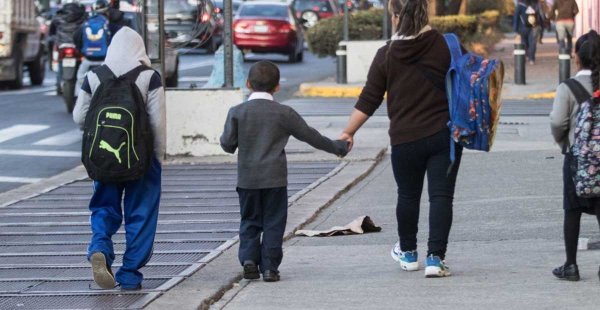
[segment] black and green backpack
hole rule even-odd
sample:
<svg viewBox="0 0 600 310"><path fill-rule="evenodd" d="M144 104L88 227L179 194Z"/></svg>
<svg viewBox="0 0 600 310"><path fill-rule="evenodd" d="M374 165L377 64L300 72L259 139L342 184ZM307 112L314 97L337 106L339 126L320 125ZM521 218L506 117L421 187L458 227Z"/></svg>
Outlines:
<svg viewBox="0 0 600 310"><path fill-rule="evenodd" d="M153 148L153 136L145 103L139 89L135 82L141 72L153 69L142 65L117 78L105 64L92 71L98 76L100 83L91 100L90 107L85 119L82 149L82 161L90 178L97 181L114 183L130 181L140 179L148 169L152 160Z"/></svg>

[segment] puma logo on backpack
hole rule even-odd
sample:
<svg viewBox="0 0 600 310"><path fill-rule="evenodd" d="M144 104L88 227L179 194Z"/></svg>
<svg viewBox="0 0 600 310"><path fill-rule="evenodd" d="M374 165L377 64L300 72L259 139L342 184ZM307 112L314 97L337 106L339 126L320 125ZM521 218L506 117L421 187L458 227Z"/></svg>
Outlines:
<svg viewBox="0 0 600 310"><path fill-rule="evenodd" d="M126 145L126 142L122 142L118 149L115 149L107 142L103 140L101 140L99 146L99 148L105 150L114 154L117 159L119 164L121 164L122 163L120 155L120 151L122 147Z"/></svg>
<svg viewBox="0 0 600 310"><path fill-rule="evenodd" d="M142 65L119 77L115 77L107 66L103 65L93 70L100 80L100 84L93 95L88 113L85 118L82 152L82 161L89 175L93 180L105 182L122 182L136 180L142 177L149 168L153 153L153 136L150 125L149 118L142 95L135 82L140 73L151 68Z"/></svg>

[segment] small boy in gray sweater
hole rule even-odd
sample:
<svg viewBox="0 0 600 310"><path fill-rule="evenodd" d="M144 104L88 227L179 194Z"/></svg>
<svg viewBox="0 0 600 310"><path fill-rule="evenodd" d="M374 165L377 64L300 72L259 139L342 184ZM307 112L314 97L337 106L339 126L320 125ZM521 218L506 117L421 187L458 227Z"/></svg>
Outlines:
<svg viewBox="0 0 600 310"><path fill-rule="evenodd" d="M224 152L233 153L238 149L238 177L237 190L239 197L241 211L239 259L246 279L258 279L261 271L265 282L277 282L280 278L278 269L283 257L282 246L287 216L288 201L287 186L287 162L284 149L290 136L305 142L318 149L343 157L348 153L347 142L338 140L333 141L323 136L316 130L308 125L293 108L274 102L272 94L279 90L280 73L276 65L267 61L259 61L251 67L246 85L252 92L247 102L232 107L229 111L220 142Z"/></svg>

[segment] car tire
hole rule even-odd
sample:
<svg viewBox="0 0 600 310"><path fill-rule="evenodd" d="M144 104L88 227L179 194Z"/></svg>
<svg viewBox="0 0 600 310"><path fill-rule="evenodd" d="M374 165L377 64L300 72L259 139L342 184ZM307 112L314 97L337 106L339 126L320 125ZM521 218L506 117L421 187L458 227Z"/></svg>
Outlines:
<svg viewBox="0 0 600 310"><path fill-rule="evenodd" d="M63 97L66 107L68 113L71 114L73 111L75 104L76 97L75 96L75 81L64 81L62 88L63 92Z"/></svg>
<svg viewBox="0 0 600 310"><path fill-rule="evenodd" d="M173 88L179 87L178 86L178 80L179 76L178 71L179 63L179 59L177 59L175 67L177 68L171 77L167 77L165 83L166 81L166 87Z"/></svg>
<svg viewBox="0 0 600 310"><path fill-rule="evenodd" d="M288 62L291 63L296 63L298 60L298 53L295 51L293 51L288 54Z"/></svg>
<svg viewBox="0 0 600 310"><path fill-rule="evenodd" d="M15 51L16 55L15 60L15 80L11 81L8 81L7 84L10 89L21 89L23 86L23 68L24 66L21 52L19 51Z"/></svg>
<svg viewBox="0 0 600 310"><path fill-rule="evenodd" d="M314 11L310 10L306 10L301 13L301 17L305 19L306 21L307 22L302 25L306 28L310 28L314 26L319 20L320 19L318 13Z"/></svg>
<svg viewBox="0 0 600 310"><path fill-rule="evenodd" d="M31 84L37 86L42 85L45 77L45 58L43 54L43 49L40 49L37 56L32 62L28 64L28 68Z"/></svg>

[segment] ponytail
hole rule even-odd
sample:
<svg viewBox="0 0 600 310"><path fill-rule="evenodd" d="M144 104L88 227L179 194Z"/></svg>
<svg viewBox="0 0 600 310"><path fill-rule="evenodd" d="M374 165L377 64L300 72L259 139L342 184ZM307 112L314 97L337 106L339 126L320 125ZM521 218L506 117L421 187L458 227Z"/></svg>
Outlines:
<svg viewBox="0 0 600 310"><path fill-rule="evenodd" d="M395 25L396 35L403 36L413 36L419 34L422 28L428 25L429 21L428 10L428 0L389 0L389 9L392 14L398 17L398 23Z"/></svg>

